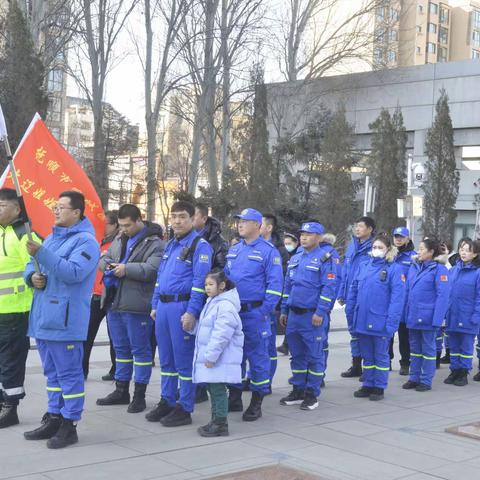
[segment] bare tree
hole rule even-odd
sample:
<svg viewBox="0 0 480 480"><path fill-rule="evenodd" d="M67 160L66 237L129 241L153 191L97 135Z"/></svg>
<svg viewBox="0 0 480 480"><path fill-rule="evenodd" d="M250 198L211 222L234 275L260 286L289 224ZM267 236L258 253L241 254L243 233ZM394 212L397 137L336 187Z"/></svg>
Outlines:
<svg viewBox="0 0 480 480"><path fill-rule="evenodd" d="M94 144L93 148L94 168L93 181L103 205L107 205L108 179L108 166L106 156L106 144L105 135L102 127L104 115L103 101L105 94L105 82L115 60L115 54L114 49L120 34L124 30L128 18L139 0L98 0L94 2L90 0L73 0L72 4L81 11L81 18L74 38L77 61L75 67L70 67L69 72L83 91L93 111L94 123Z"/></svg>

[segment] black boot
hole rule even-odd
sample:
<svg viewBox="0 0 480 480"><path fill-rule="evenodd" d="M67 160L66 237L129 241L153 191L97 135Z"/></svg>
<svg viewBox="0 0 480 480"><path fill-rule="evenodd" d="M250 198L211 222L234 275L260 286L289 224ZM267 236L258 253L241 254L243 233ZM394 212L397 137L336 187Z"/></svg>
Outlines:
<svg viewBox="0 0 480 480"><path fill-rule="evenodd" d="M258 391L253 391L251 401L249 407L245 411L242 417L243 421L255 421L262 416L261 405L262 407L263 397Z"/></svg>
<svg viewBox="0 0 480 480"><path fill-rule="evenodd" d="M25 432L24 436L26 440L39 440L50 439L56 434L60 427L62 418L60 414L52 414L47 412L42 418L41 423L42 425L36 429L31 431Z"/></svg>
<svg viewBox="0 0 480 480"><path fill-rule="evenodd" d="M384 389L374 387L372 390L372 392L369 397L369 400L373 401L377 401L385 399L384 398Z"/></svg>
<svg viewBox="0 0 480 480"><path fill-rule="evenodd" d="M478 373L477 371L477 374L474 375L473 380L476 381L480 381L480 369Z"/></svg>
<svg viewBox="0 0 480 480"><path fill-rule="evenodd" d="M416 387L420 384L417 382L413 382L415 381L408 380L407 382L402 385L402 388L407 390L416 389Z"/></svg>
<svg viewBox="0 0 480 480"><path fill-rule="evenodd" d="M297 388L294 387L292 391L286 396L280 399L280 404L285 406L296 405L301 405L305 398L305 391L301 389Z"/></svg>
<svg viewBox="0 0 480 480"><path fill-rule="evenodd" d="M284 354L282 355L287 355L289 354L289 350L287 341L286 336L282 344L278 347L276 348L277 352Z"/></svg>
<svg viewBox="0 0 480 480"><path fill-rule="evenodd" d="M436 358L436 369L440 369L441 363L441 353L442 353L441 351L437 351Z"/></svg>
<svg viewBox="0 0 480 480"><path fill-rule="evenodd" d="M355 398L369 398L370 396L373 392L373 387L362 386L361 388L354 392L354 394L353 394Z"/></svg>
<svg viewBox="0 0 480 480"><path fill-rule="evenodd" d="M459 372L459 370L455 369L451 369L451 373L449 375L444 381L445 384L453 384L456 379L457 379Z"/></svg>
<svg viewBox="0 0 480 480"><path fill-rule="evenodd" d="M441 357L440 362L442 364L449 364L451 363L450 356L450 349L448 348L446 348L445 356Z"/></svg>
<svg viewBox="0 0 480 480"><path fill-rule="evenodd" d="M216 418L214 419L206 425L198 428L198 433L203 437L210 437L227 436L229 435L227 419L225 416L220 418Z"/></svg>
<svg viewBox="0 0 480 480"><path fill-rule="evenodd" d="M168 405L167 401L162 398L155 408L146 414L145 417L148 421L153 422L158 422L164 417L171 413L173 411L174 407Z"/></svg>
<svg viewBox="0 0 480 480"><path fill-rule="evenodd" d="M146 408L145 396L147 385L140 383L135 383L134 393L132 402L128 405L127 412L130 413L138 413L144 411Z"/></svg>
<svg viewBox="0 0 480 480"><path fill-rule="evenodd" d="M17 405L12 405L4 404L0 412L0 429L9 427L15 425L19 423L17 412Z"/></svg>
<svg viewBox="0 0 480 480"><path fill-rule="evenodd" d="M399 375L404 376L408 376L409 374L409 365L403 364L400 365Z"/></svg>
<svg viewBox="0 0 480 480"><path fill-rule="evenodd" d="M346 378L360 377L362 374L361 357L352 357L352 365L349 369L344 372L341 373L341 377Z"/></svg>
<svg viewBox="0 0 480 480"><path fill-rule="evenodd" d="M102 381L114 381L114 374L111 372L110 372L103 376L102 377Z"/></svg>
<svg viewBox="0 0 480 480"><path fill-rule="evenodd" d="M77 433L76 424L73 420L67 419L62 419L60 427L55 435L47 441L47 447L50 449L61 449L78 442L78 437Z"/></svg>
<svg viewBox="0 0 480 480"><path fill-rule="evenodd" d="M458 377L454 380L453 384L456 386L466 386L468 383L468 370L466 369L459 369Z"/></svg>
<svg viewBox="0 0 480 480"><path fill-rule="evenodd" d="M205 402L209 400L207 389L208 388L204 385L198 385L196 388L195 404L197 404Z"/></svg>
<svg viewBox="0 0 480 480"><path fill-rule="evenodd" d="M129 386L129 382L125 381L117 381L115 390L104 398L97 399L96 404L101 406L110 405L128 405L130 402Z"/></svg>
<svg viewBox="0 0 480 480"><path fill-rule="evenodd" d="M167 415L163 417L160 421L161 424L166 427L173 427L187 425L191 424L192 422L191 414L183 409L183 407L178 403L175 408Z"/></svg>
<svg viewBox="0 0 480 480"><path fill-rule="evenodd" d="M235 388L230 387L229 392L229 396L228 403L229 401L228 411L231 412L242 412L243 410L242 394L242 390Z"/></svg>

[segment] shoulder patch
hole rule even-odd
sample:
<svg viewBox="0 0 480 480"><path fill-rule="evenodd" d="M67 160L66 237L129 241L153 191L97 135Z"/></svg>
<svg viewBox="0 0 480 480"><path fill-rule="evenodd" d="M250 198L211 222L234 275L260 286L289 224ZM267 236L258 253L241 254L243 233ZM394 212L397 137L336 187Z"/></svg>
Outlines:
<svg viewBox="0 0 480 480"><path fill-rule="evenodd" d="M281 265L281 258L277 256L275 256L273 260L273 264L276 265Z"/></svg>
<svg viewBox="0 0 480 480"><path fill-rule="evenodd" d="M335 273L331 272L327 274L327 279L332 280L336 278L336 277Z"/></svg>
<svg viewBox="0 0 480 480"><path fill-rule="evenodd" d="M87 253L84 251L81 252L81 256L82 256L88 260L91 260L91 256Z"/></svg>
<svg viewBox="0 0 480 480"><path fill-rule="evenodd" d="M199 257L199 262L202 263L209 263L209 255L205 254L201 254Z"/></svg>
<svg viewBox="0 0 480 480"><path fill-rule="evenodd" d="M440 277L440 281L444 282L448 282L448 276L446 275L441 275Z"/></svg>

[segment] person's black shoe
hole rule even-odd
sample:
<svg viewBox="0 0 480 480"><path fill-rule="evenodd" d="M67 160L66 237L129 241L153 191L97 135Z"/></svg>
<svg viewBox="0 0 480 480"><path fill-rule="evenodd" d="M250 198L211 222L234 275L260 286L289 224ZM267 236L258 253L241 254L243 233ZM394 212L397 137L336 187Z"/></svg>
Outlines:
<svg viewBox="0 0 480 480"><path fill-rule="evenodd" d="M280 400L280 404L286 406L301 404L305 398L305 391L303 390L294 388L288 395L284 397Z"/></svg>
<svg viewBox="0 0 480 480"><path fill-rule="evenodd" d="M473 380L476 381L480 381L480 370L478 373L473 376Z"/></svg>
<svg viewBox="0 0 480 480"><path fill-rule="evenodd" d="M272 395L272 385L270 384L269 383L268 388L267 392L263 395L266 396Z"/></svg>
<svg viewBox="0 0 480 480"><path fill-rule="evenodd" d="M409 374L409 366L407 365L400 365L399 375L404 376L408 376Z"/></svg>
<svg viewBox="0 0 480 480"><path fill-rule="evenodd" d="M326 386L325 380L322 376L322 378L320 386L321 388L325 388Z"/></svg>
<svg viewBox="0 0 480 480"><path fill-rule="evenodd" d="M224 417L214 419L206 425L198 428L197 430L200 436L205 437L212 437L227 436L229 435L227 419Z"/></svg>
<svg viewBox="0 0 480 480"><path fill-rule="evenodd" d="M126 405L130 404L129 382L123 381L116 381L116 389L111 393L105 397L97 399L96 404L100 406L119 405Z"/></svg>
<svg viewBox="0 0 480 480"><path fill-rule="evenodd" d="M349 369L344 372L341 373L341 377L345 378L349 378L360 377L362 374L361 357L352 357L352 365Z"/></svg>
<svg viewBox="0 0 480 480"><path fill-rule="evenodd" d="M362 387L353 393L353 396L356 398L369 398L373 391L373 387L362 386Z"/></svg>
<svg viewBox="0 0 480 480"><path fill-rule="evenodd" d="M431 390L431 386L425 384L419 383L415 388L416 391L419 392L425 392Z"/></svg>
<svg viewBox="0 0 480 480"><path fill-rule="evenodd" d="M47 448L52 449L61 449L78 442L78 438L76 426L72 420L66 419L62 419L61 425L56 434L47 441Z"/></svg>
<svg viewBox="0 0 480 480"><path fill-rule="evenodd" d="M416 388L419 384L418 382L414 382L410 380L407 381L407 382L402 385L402 388L407 390L412 389L416 389Z"/></svg>
<svg viewBox="0 0 480 480"><path fill-rule="evenodd" d="M313 392L307 389L305 392L305 397L303 401L300 406L300 409L305 410L313 410L317 408L319 404L318 405L318 400L316 396L313 393Z"/></svg>
<svg viewBox="0 0 480 480"><path fill-rule="evenodd" d="M392 363L390 359L389 366L389 371L392 371Z"/></svg>
<svg viewBox="0 0 480 480"><path fill-rule="evenodd" d="M199 404L205 402L209 400L208 394L207 387L203 385L198 385L196 388L195 400L195 404Z"/></svg>
<svg viewBox="0 0 480 480"><path fill-rule="evenodd" d="M262 412L261 408L263 400L263 396L257 391L253 391L251 401L249 406L243 414L242 419L249 422L258 420L262 416Z"/></svg>
<svg viewBox="0 0 480 480"><path fill-rule="evenodd" d="M229 412L242 412L243 410L242 394L242 390L235 388L230 388L229 390L228 409Z"/></svg>
<svg viewBox="0 0 480 480"><path fill-rule="evenodd" d="M135 383L134 393L132 402L128 405L127 412L130 413L140 413L146 409L146 405L145 396L147 385L139 383Z"/></svg>
<svg viewBox="0 0 480 480"><path fill-rule="evenodd" d="M460 369L458 374L456 378L453 383L456 386L466 386L468 383L468 370L466 369Z"/></svg>
<svg viewBox="0 0 480 480"><path fill-rule="evenodd" d="M284 355L288 355L289 353L289 349L285 342L278 346L276 350L280 353Z"/></svg>
<svg viewBox="0 0 480 480"><path fill-rule="evenodd" d="M17 411L17 405L9 405L5 404L0 411L0 429L9 427L18 424L19 422Z"/></svg>
<svg viewBox="0 0 480 480"><path fill-rule="evenodd" d="M378 388L374 388L373 387L372 392L369 397L369 400L373 401L377 401L385 399L384 398L384 389Z"/></svg>
<svg viewBox="0 0 480 480"><path fill-rule="evenodd" d="M242 381L242 391L247 392L245 391L250 391L250 380L248 377L246 380Z"/></svg>
<svg viewBox="0 0 480 480"><path fill-rule="evenodd" d="M163 426L168 427L175 427L179 426L188 425L192 423L191 413L185 411L181 405L177 404L173 410L167 415L161 418L160 422Z"/></svg>
<svg viewBox="0 0 480 480"><path fill-rule="evenodd" d="M459 371L456 369L452 370L451 371L451 372L447 378L445 378L444 383L445 384L453 384L459 374Z"/></svg>
<svg viewBox="0 0 480 480"><path fill-rule="evenodd" d="M363 372L358 379L359 382L363 383L364 379L364 377Z"/></svg>
<svg viewBox="0 0 480 480"><path fill-rule="evenodd" d="M114 381L114 374L110 372L105 375L101 377L102 381Z"/></svg>
<svg viewBox="0 0 480 480"><path fill-rule="evenodd" d="M26 432L24 432L24 438L27 440L40 440L49 439L53 437L58 431L60 427L62 419L61 414L52 414L47 412L43 416L41 422L41 426L34 430Z"/></svg>
<svg viewBox="0 0 480 480"><path fill-rule="evenodd" d="M450 349L448 348L446 348L446 352L444 356L440 358L440 363L443 364L449 364L451 363L450 354Z"/></svg>
<svg viewBox="0 0 480 480"><path fill-rule="evenodd" d="M158 422L164 417L171 413L175 407L169 406L166 400L162 398L155 408L146 414L145 417L148 421L153 422Z"/></svg>
<svg viewBox="0 0 480 480"><path fill-rule="evenodd" d="M437 352L436 357L436 369L440 369L441 365L441 351L439 352Z"/></svg>

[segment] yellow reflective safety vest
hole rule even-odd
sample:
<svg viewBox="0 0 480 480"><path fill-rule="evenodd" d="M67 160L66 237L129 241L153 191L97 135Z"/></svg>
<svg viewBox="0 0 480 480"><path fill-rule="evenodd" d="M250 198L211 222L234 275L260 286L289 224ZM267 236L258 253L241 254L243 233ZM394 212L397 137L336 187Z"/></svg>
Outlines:
<svg viewBox="0 0 480 480"><path fill-rule="evenodd" d="M21 220L16 220L12 224L5 227L0 225L0 314L21 313L30 311L33 295L33 289L26 285L23 276L25 268L30 259L26 246L28 239L25 228ZM39 238L36 234L32 234L35 241L40 242Z"/></svg>

